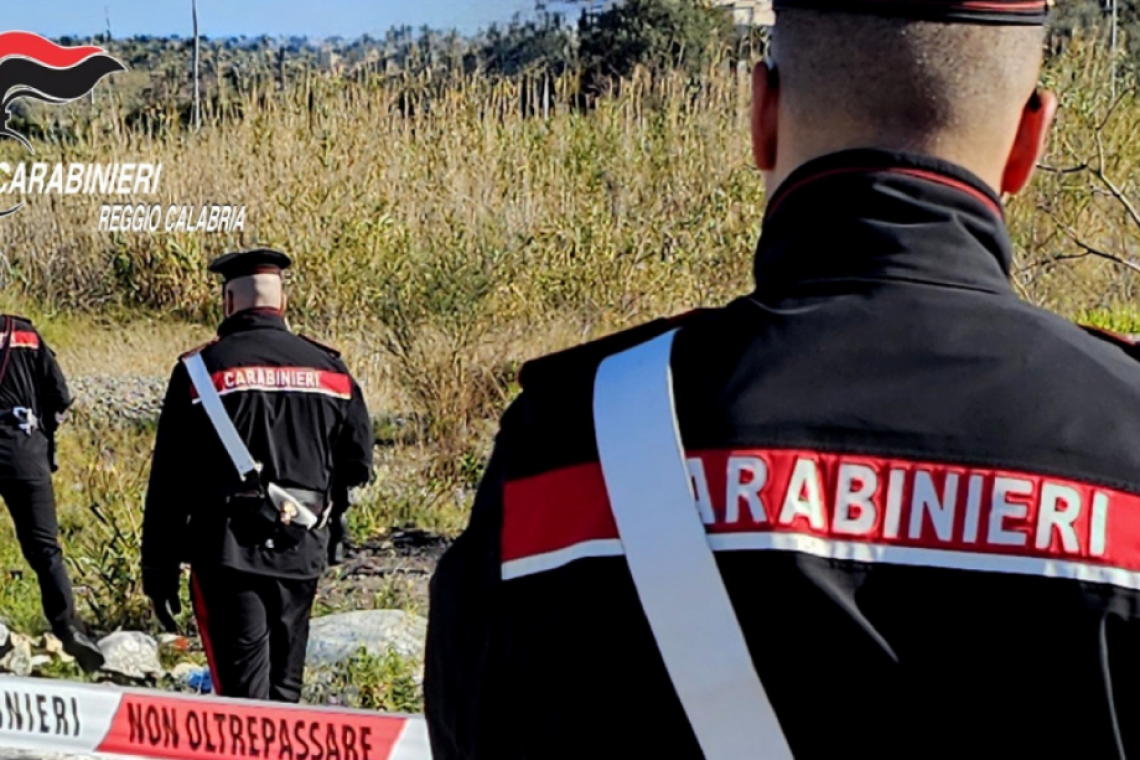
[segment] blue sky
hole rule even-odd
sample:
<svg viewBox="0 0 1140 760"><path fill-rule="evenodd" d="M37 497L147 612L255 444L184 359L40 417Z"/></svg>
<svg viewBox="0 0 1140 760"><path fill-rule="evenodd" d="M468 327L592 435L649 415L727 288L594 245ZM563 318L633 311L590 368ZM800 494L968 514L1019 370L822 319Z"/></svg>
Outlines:
<svg viewBox="0 0 1140 760"><path fill-rule="evenodd" d="M365 33L380 34L395 25L430 26L470 32L496 21L508 21L515 12L533 9L533 0L198 0L201 32L210 37L268 34L272 36L297 34L318 37L334 36L355 37ZM7 0L0 14L0 29L30 31L49 36L99 33L105 28L105 18L108 11L114 36L179 34L186 37L191 36L191 0L54 0L26 2Z"/></svg>

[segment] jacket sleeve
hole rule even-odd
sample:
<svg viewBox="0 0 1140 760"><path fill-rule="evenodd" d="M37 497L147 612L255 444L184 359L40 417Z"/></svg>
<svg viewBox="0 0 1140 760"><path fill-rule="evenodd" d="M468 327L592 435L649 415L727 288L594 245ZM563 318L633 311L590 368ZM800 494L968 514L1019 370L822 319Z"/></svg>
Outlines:
<svg viewBox="0 0 1140 760"><path fill-rule="evenodd" d="M54 431L58 422L57 417L69 409L73 402L65 377L54 352L40 335L40 348L37 359L39 365L37 382L39 408L44 419L44 424L50 431Z"/></svg>
<svg viewBox="0 0 1140 760"><path fill-rule="evenodd" d="M189 486L193 481L193 467L197 457L195 443L188 438L193 434L190 416L192 410L189 377L180 363L172 372L160 415L144 510L142 545L142 563L144 568L173 569L178 567L185 552L186 533L194 491Z"/></svg>
<svg viewBox="0 0 1140 760"><path fill-rule="evenodd" d="M352 385L352 393L344 426L337 439L334 452L333 483L334 490L344 490L368 483L373 475L373 462L374 436L370 415L361 389L354 379Z"/></svg>
<svg viewBox="0 0 1140 760"><path fill-rule="evenodd" d="M501 590L500 536L506 467L512 448L517 447L517 420L521 415L521 398L504 415L491 458L479 487L468 527L441 559L430 585L429 621L425 661L425 709L434 760L512 760L522 755L513 748L508 709L510 699L500 678L503 671L503 639L500 620Z"/></svg>

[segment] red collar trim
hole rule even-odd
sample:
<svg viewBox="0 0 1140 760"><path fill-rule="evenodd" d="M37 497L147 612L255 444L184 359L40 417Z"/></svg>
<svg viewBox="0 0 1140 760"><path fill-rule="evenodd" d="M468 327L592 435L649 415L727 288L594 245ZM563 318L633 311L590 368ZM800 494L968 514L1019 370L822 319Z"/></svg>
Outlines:
<svg viewBox="0 0 1140 760"><path fill-rule="evenodd" d="M280 317L284 316L284 310L268 307L255 307L236 312L231 316L237 316L243 314L270 315Z"/></svg>
<svg viewBox="0 0 1140 760"><path fill-rule="evenodd" d="M883 173L909 176L943 185L968 194L988 207L1001 219L1005 218L1004 208L989 195L966 182L936 171L905 167L892 167L855 166L836 168L805 177L785 188L780 189L770 202L765 217L771 217L788 197L799 190L820 180L836 176L856 174L876 174Z"/></svg>

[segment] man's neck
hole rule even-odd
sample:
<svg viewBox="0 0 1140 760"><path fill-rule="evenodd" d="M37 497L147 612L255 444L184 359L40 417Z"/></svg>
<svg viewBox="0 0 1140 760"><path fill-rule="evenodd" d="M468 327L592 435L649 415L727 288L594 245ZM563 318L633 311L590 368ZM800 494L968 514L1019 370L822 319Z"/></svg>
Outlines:
<svg viewBox="0 0 1140 760"><path fill-rule="evenodd" d="M798 145L777 157L777 167L765 177L770 195L783 185L789 176L800 167L825 156L861 148L875 148L888 151L921 155L958 166L967 170L982 180L996 193L1000 193L1002 182L1002 170L994 168L995 161L988 161L981 150L960 148L955 141L954 145L947 141L925 141L921 144L899 144L881 145L874 139L861 139L853 135L850 140L829 142L816 145Z"/></svg>
<svg viewBox="0 0 1140 760"><path fill-rule="evenodd" d="M236 308L226 315L226 319L243 314L270 314L278 316L283 316L284 312L282 308L268 305L257 304L240 308Z"/></svg>

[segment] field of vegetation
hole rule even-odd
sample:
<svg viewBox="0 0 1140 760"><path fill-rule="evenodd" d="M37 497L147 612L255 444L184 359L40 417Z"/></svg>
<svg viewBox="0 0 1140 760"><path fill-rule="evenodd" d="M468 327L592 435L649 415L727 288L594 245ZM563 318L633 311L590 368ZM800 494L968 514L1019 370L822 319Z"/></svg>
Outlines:
<svg viewBox="0 0 1140 760"><path fill-rule="evenodd" d="M355 541L374 541L399 528L452 536L461 530L502 409L517 391L514 374L525 359L664 314L721 303L751 288L750 260L766 201L759 176L749 167L747 60L712 56L688 71L633 68L614 90L584 103L581 76L549 68L509 77L458 68L445 77L429 71L345 76L326 71L237 90L207 103L200 132L187 128L178 101L128 125L114 89L105 85L96 104L45 127L36 145L38 161L152 161L164 164L161 192L147 203L247 203L247 229L242 235L101 233L95 230L101 198L31 199L26 209L0 222L0 308L32 316L58 353L67 375L109 392L167 376L178 354L209 337L218 318L217 285L204 269L213 255L254 244L277 247L292 254L290 319L294 327L339 346L365 389L377 428L378 480L360 493L351 515ZM1073 318L1128 332L1140 332L1136 295L1140 265L1140 103L1127 69L1122 67L1115 97L1110 96L1111 66L1097 33L1067 35L1049 62L1044 80L1063 95L1060 128L1032 190L1009 206L1017 256L1014 283L1022 297ZM102 632L124 627L153 629L138 574L138 538L154 421L106 414L96 392L83 397L62 437L57 489L66 550L85 614ZM35 585L5 517L0 525L0 617L18 631L43 631ZM395 579L366 598L343 593L327 608L401 606L423 613L422 599ZM373 664L387 682L408 686L387 661Z"/></svg>

